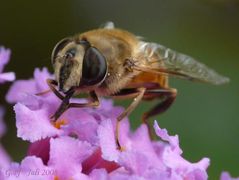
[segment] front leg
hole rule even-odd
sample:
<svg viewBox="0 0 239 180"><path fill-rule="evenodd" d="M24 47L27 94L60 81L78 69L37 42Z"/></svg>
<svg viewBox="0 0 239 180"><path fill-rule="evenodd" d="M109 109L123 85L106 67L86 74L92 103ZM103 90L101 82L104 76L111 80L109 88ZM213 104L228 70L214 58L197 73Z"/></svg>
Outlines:
<svg viewBox="0 0 239 180"><path fill-rule="evenodd" d="M64 100L65 97L58 91L58 90L54 87L58 85L57 81L51 79L47 79L47 83L50 89L59 99Z"/></svg>
<svg viewBox="0 0 239 180"><path fill-rule="evenodd" d="M88 103L70 103L70 99L73 95L75 91L73 90L75 89L68 91L62 102L60 106L55 113L51 118L54 120L52 121L56 121L67 109L72 108L78 108L91 107L95 107L99 106L99 100L97 94L93 91L92 90L89 94L91 99Z"/></svg>
<svg viewBox="0 0 239 180"><path fill-rule="evenodd" d="M70 99L73 95L75 91L72 89L70 89L66 94L66 95L67 96L63 97L61 105L59 107L53 116L51 116L51 120L52 118L54 122L69 108L70 103ZM58 90L57 92L59 93Z"/></svg>
<svg viewBox="0 0 239 180"><path fill-rule="evenodd" d="M96 95L95 91L92 91L89 93L90 97L90 101L87 103L71 103L69 104L69 108L77 108L92 107L98 107L100 104L97 94Z"/></svg>
<svg viewBox="0 0 239 180"><path fill-rule="evenodd" d="M63 100L64 98L64 96L54 87L58 85L57 81L56 81L52 79L47 79L46 81L48 86L50 89L37 93L34 95L40 96L44 95L50 92L53 92L59 99Z"/></svg>

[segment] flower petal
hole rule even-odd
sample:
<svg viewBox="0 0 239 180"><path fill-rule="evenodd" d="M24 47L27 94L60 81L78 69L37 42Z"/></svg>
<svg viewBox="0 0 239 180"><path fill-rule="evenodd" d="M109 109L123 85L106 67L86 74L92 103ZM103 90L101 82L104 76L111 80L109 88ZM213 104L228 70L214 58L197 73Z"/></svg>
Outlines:
<svg viewBox="0 0 239 180"><path fill-rule="evenodd" d="M95 169L90 173L89 178L90 176L91 180L105 180L109 179L108 176L108 174L106 170L104 169Z"/></svg>
<svg viewBox="0 0 239 180"><path fill-rule="evenodd" d="M53 137L50 141L50 158L48 164L49 165L55 167L57 174L60 178L61 179L69 179L75 175L76 174L81 173L82 167L81 163L88 157L92 154L93 150L93 148L89 143L80 141L71 137L63 136L62 137L53 139Z"/></svg>
<svg viewBox="0 0 239 180"><path fill-rule="evenodd" d="M165 129L161 129L158 125L156 120L154 123L154 128L157 135L159 137L163 140L166 141L168 141L170 145L171 146L173 151L176 151L174 152L180 154L178 155L182 154L182 151L179 146L179 140L177 135L173 136L169 136L167 130Z"/></svg>
<svg viewBox="0 0 239 180"><path fill-rule="evenodd" d="M227 172L222 172L220 178L220 180L239 180L239 176L238 178L232 178L230 174Z"/></svg>
<svg viewBox="0 0 239 180"><path fill-rule="evenodd" d="M191 163L183 158L181 155L182 154L182 150L180 149L179 144L178 136L169 136L166 130L159 127L156 121L155 120L154 127L157 135L165 141L169 141L169 145L165 144L165 146L160 146L162 149L160 154L162 159L162 160L167 167L168 168L170 168L172 172L176 175L180 175L182 177L186 179L194 179L205 180L207 179L207 175L206 170L209 165L209 160L208 158L204 158L200 161L196 163Z"/></svg>
<svg viewBox="0 0 239 180"><path fill-rule="evenodd" d="M24 140L28 140L31 142L37 141L41 139L45 139L47 137L51 137L60 134L60 130L56 128L50 123L49 114L48 115L45 109L35 110L33 110L21 103L17 103L14 107L14 108L16 115L17 136L22 138Z"/></svg>
<svg viewBox="0 0 239 180"><path fill-rule="evenodd" d="M128 172L123 169L125 168L121 168L119 169L118 169L115 171L109 174L110 178L110 179L115 180L147 180L143 177L141 177L137 175L132 174L134 175L128 173Z"/></svg>
<svg viewBox="0 0 239 180"><path fill-rule="evenodd" d="M41 159L33 156L27 156L22 160L21 164L16 163L12 163L9 167L5 168L2 169L3 175L4 175L4 179L11 180L51 180L54 178L55 174L55 173L54 169L51 168L44 165Z"/></svg>
<svg viewBox="0 0 239 180"><path fill-rule="evenodd" d="M53 77L53 75L49 73L48 69L45 67L43 67L41 71L39 68L37 68L35 69L34 74L34 78L36 85L36 90L39 91L34 93L38 93L49 89L49 85L48 87L46 80L48 79L52 79Z"/></svg>
<svg viewBox="0 0 239 180"><path fill-rule="evenodd" d="M143 175L145 172L150 166L150 161L146 155L142 153L137 151L122 152L120 156L119 163L122 166L131 174L137 174L135 175L143 176Z"/></svg>
<svg viewBox="0 0 239 180"><path fill-rule="evenodd" d="M99 125L99 127L97 131L99 139L101 149L102 153L102 157L106 160L111 161L115 161L117 162L119 154L119 152L116 145L114 131L112 123L109 119L102 121L101 125Z"/></svg>
<svg viewBox="0 0 239 180"><path fill-rule="evenodd" d="M27 93L32 94L34 94L36 91L35 83L34 80L17 80L17 81L13 83L13 84L10 88L6 96L6 98L7 102L12 103L18 102L23 100Z"/></svg>
<svg viewBox="0 0 239 180"><path fill-rule="evenodd" d="M89 142L92 144L97 144L98 142L97 131L98 123L96 119L88 112L86 108L82 109L78 108L79 109L72 108L68 110L62 115L61 119L65 119L67 120L67 124L63 126L62 125L62 129L66 135L76 135L80 140Z"/></svg>
<svg viewBox="0 0 239 180"><path fill-rule="evenodd" d="M15 79L15 73L13 72L9 72L5 73L1 73L0 76L0 83L2 83L6 81L14 81Z"/></svg>
<svg viewBox="0 0 239 180"><path fill-rule="evenodd" d="M11 160L9 156L6 151L5 151L1 145L0 146L0 169L9 165L11 161Z"/></svg>
<svg viewBox="0 0 239 180"><path fill-rule="evenodd" d="M41 71L39 68L36 68L34 72L34 79L24 80L18 80L15 82L13 84L10 88L6 96L6 100L10 103L14 103L23 101L25 96L25 94L33 94L31 95L42 92L49 90L49 88L46 82L46 81L48 78L52 78L52 75L48 72L47 68L43 68ZM51 94L53 93L48 93Z"/></svg>
<svg viewBox="0 0 239 180"><path fill-rule="evenodd" d="M180 180L183 178L177 177L172 177L169 171L165 170L161 170L156 168L158 167L153 167L155 168L149 169L145 172L144 177L145 179L154 180L167 180L171 179L174 180L180 179ZM191 180L193 179L189 179L187 180Z"/></svg>
<svg viewBox="0 0 239 180"><path fill-rule="evenodd" d="M5 65L9 62L10 58L10 53L11 53L10 49L7 49L1 46L0 49L0 74L2 72Z"/></svg>
<svg viewBox="0 0 239 180"><path fill-rule="evenodd" d="M136 174L141 176L149 170L155 168L155 167L162 172L165 171L166 168L162 161L159 159L157 155L153 145L149 137L149 135L147 127L144 123L135 132L129 135L128 136L128 140L122 144L124 144L123 146L125 150L120 154L119 163L119 164L127 169L132 174Z"/></svg>

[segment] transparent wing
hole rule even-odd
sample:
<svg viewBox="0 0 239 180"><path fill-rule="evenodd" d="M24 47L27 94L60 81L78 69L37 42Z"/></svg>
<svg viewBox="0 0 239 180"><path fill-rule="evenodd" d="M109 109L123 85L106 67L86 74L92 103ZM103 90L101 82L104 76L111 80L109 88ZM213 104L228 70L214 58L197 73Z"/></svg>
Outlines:
<svg viewBox="0 0 239 180"><path fill-rule="evenodd" d="M109 21L107 22L106 22L100 26L100 28L109 29L114 29L115 27L113 22Z"/></svg>
<svg viewBox="0 0 239 180"><path fill-rule="evenodd" d="M156 56L157 61L158 60L162 62L159 63L163 66L162 67L158 69L159 72L162 71L160 72L166 73L185 78L192 80L202 81L205 82L217 85L222 84L229 82L229 78L223 76L218 74L217 72L203 64L197 61L193 58L184 54L180 53L179 53L159 44L155 43L149 43L141 41L140 45L139 47L141 52L143 51L146 58L151 59L155 59L150 57ZM157 69L152 69L152 70L156 71L158 70Z"/></svg>

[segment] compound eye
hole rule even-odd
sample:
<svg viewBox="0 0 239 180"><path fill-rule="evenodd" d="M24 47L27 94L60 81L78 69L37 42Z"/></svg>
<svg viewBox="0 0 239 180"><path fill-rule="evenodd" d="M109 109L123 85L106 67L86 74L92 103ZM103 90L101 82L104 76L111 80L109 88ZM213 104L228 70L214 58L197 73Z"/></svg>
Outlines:
<svg viewBox="0 0 239 180"><path fill-rule="evenodd" d="M55 64L55 60L57 56L57 55L59 52L59 51L63 49L66 45L67 44L72 40L68 38L65 38L63 39L56 44L52 52L51 58L52 64Z"/></svg>
<svg viewBox="0 0 239 180"><path fill-rule="evenodd" d="M86 51L84 56L82 68L82 75L81 84L86 86L90 86L98 84L104 80L106 76L107 70L107 63L105 58L97 49L93 47L89 47Z"/></svg>

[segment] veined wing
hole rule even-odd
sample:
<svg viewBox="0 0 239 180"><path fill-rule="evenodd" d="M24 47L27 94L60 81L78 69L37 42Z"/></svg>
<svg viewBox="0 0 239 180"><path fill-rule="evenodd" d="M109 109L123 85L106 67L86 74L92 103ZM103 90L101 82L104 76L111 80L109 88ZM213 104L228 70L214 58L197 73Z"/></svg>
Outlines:
<svg viewBox="0 0 239 180"><path fill-rule="evenodd" d="M155 43L149 43L141 41L140 45L139 47L141 52L144 52L146 58L150 60L152 56L156 56L156 59L162 62L162 67L157 68L153 68L150 70L157 72L170 74L181 77L191 80L195 80L213 84L218 85L223 84L229 82L229 78L223 76L218 74L217 72L203 64L197 61L193 58L187 55L177 52L159 44ZM144 70L145 69L147 67L143 67Z"/></svg>

